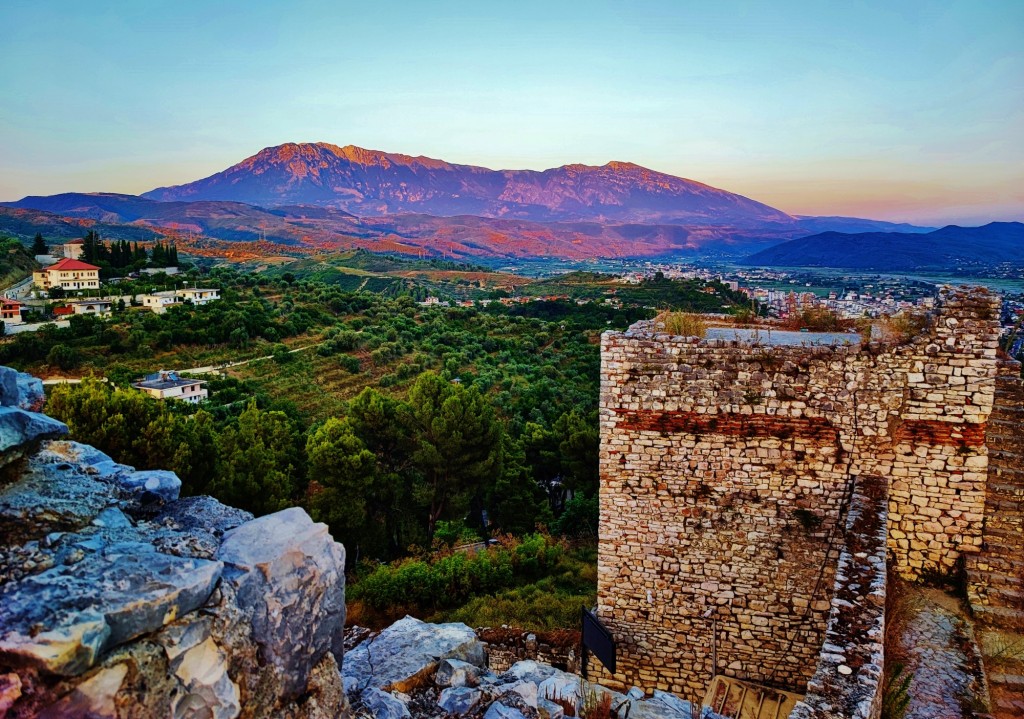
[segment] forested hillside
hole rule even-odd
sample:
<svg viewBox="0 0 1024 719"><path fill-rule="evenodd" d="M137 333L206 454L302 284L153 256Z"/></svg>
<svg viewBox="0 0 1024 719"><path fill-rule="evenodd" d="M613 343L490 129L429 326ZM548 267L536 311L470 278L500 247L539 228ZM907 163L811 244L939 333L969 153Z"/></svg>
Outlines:
<svg viewBox="0 0 1024 719"><path fill-rule="evenodd" d="M401 610L450 613L482 593L499 592L537 627L549 627L572 615L592 584L592 558L558 540L595 536L598 444L599 332L654 315L653 307L739 309L726 288L658 279L630 289L642 303L551 300L463 307L421 306L409 296L388 297L289 276L245 275L221 269L171 278L149 278L119 285L128 294L175 280L222 289L222 300L203 306L177 306L160 315L119 302L110 320L74 315L68 328L22 334L0 341L0 361L42 376L95 374L99 378L52 389L46 412L68 423L74 436L137 468L170 468L182 478L185 493L208 494L261 515L291 505L302 505L346 545L353 568L369 583L352 591L368 612L389 614L391 594L417 570L427 582L435 572L456 572L458 602ZM162 368L181 370L251 360L207 375L211 399L200 406L157 402L128 387L131 380ZM501 535L504 545L457 569L441 562L452 543ZM549 573L565 575L558 585L569 601L550 607L552 592L526 591L519 580L554 582ZM613 285L602 275L582 283L601 296ZM538 529L554 534L538 544L529 538ZM363 561L400 561L375 571ZM485 602L465 611L487 612Z"/></svg>
<svg viewBox="0 0 1024 719"><path fill-rule="evenodd" d="M7 237L0 237L0 288L6 287L30 275L32 271L39 267L29 248L25 247L19 240Z"/></svg>

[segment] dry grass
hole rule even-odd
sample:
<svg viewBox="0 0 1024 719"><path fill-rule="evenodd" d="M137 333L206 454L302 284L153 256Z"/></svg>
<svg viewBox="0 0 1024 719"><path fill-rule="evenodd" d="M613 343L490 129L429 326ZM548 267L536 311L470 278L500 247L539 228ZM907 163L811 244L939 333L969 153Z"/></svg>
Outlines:
<svg viewBox="0 0 1024 719"><path fill-rule="evenodd" d="M815 306L807 307L785 319L781 326L785 329L795 331L806 330L812 332L844 332L850 330L854 325L854 321L841 319L836 313L825 307Z"/></svg>
<svg viewBox="0 0 1024 719"><path fill-rule="evenodd" d="M606 691L599 693L592 688L585 693L583 706L580 710L579 715L582 719L612 719L612 713L611 709L612 701L612 694Z"/></svg>
<svg viewBox="0 0 1024 719"><path fill-rule="evenodd" d="M666 333L677 336L698 337L702 338L706 335L707 325L703 316L698 314L666 311L659 314L655 319L656 326L661 325Z"/></svg>
<svg viewBox="0 0 1024 719"><path fill-rule="evenodd" d="M926 330L929 323L927 315L913 312L903 312L897 315L883 317L878 326L881 332L881 340L887 343L902 344Z"/></svg>
<svg viewBox="0 0 1024 719"><path fill-rule="evenodd" d="M576 703L573 698L559 696L552 694L552 690L550 688L546 693L543 698L561 707L566 717L572 717L576 716L577 710Z"/></svg>

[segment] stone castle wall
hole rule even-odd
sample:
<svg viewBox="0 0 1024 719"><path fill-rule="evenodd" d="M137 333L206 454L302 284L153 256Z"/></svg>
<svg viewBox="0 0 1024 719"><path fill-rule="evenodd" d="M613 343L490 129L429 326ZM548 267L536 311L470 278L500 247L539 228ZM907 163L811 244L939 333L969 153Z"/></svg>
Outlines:
<svg viewBox="0 0 1024 719"><path fill-rule="evenodd" d="M601 436L601 536L598 571L598 613L619 641L619 672L601 680L700 694L715 673L802 690L816 665L827 621L845 509L857 476L889 477L889 542L900 572L908 577L952 568L961 552L976 552L981 546L987 464L984 427L992 407L997 347L996 298L981 290L944 293L928 331L900 346L814 347L753 346L749 343L697 340L654 333L651 323L639 323L625 333L609 332L602 337Z"/></svg>
<svg viewBox="0 0 1024 719"><path fill-rule="evenodd" d="M1024 381L1021 377L1020 364L1014 361L1002 361L996 383L995 405L987 427L986 442L989 453L988 479L986 486L986 505L982 551L969 557L967 569L968 579L968 595L973 613L983 619L997 625L1024 626L1024 574L1021 570L1021 559L1024 555Z"/></svg>

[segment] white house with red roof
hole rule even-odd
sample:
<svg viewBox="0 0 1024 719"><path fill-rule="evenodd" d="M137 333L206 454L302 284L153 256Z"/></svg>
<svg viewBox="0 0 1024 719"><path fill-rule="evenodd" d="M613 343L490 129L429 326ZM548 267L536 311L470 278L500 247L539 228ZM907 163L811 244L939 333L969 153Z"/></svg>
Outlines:
<svg viewBox="0 0 1024 719"><path fill-rule="evenodd" d="M33 284L44 290L48 290L54 287L59 287L65 290L94 289L99 288L99 267L74 259L66 258L39 271L33 273Z"/></svg>

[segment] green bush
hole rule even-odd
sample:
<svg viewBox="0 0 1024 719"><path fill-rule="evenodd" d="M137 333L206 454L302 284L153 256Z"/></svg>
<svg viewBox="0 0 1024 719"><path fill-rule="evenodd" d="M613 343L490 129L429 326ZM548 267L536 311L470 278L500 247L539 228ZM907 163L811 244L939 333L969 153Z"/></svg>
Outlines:
<svg viewBox="0 0 1024 719"><path fill-rule="evenodd" d="M566 503L564 511L551 526L551 531L558 535L577 537L597 537L599 514L599 502L597 494L589 497L582 494L577 494Z"/></svg>
<svg viewBox="0 0 1024 719"><path fill-rule="evenodd" d="M80 357L77 351L67 345L61 344L57 344L52 347L47 356L47 363L66 371L76 368L80 363Z"/></svg>
<svg viewBox="0 0 1024 719"><path fill-rule="evenodd" d="M533 534L477 553L457 552L438 556L430 560L408 559L379 566L349 588L350 598L362 600L374 609L383 610L396 605L414 605L436 609L457 606L476 596L492 593L524 581L532 581L554 568L565 553L565 547L548 536Z"/></svg>

